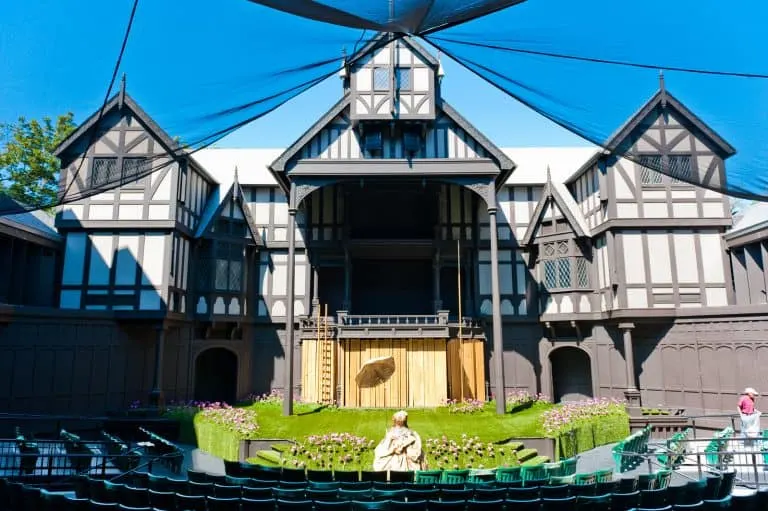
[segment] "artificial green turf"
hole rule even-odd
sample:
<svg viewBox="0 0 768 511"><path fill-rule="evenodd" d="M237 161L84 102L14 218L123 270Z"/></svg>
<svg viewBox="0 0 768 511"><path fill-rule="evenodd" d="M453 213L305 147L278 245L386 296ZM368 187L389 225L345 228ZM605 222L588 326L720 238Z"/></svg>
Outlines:
<svg viewBox="0 0 768 511"><path fill-rule="evenodd" d="M294 416L284 417L280 404L256 404L251 407L257 411L259 428L258 437L273 439L302 439L309 435L320 435L336 432L346 432L378 441L391 425L391 417L396 410L378 409L326 409L318 405L298 405ZM462 434L477 436L484 442L498 442L509 438L544 437L540 417L542 412L552 406L547 404L538 404L530 408L511 414L497 415L491 405L482 411L471 414L450 414L447 408L413 409L408 410L408 424L424 439L446 436L450 439L459 439Z"/></svg>

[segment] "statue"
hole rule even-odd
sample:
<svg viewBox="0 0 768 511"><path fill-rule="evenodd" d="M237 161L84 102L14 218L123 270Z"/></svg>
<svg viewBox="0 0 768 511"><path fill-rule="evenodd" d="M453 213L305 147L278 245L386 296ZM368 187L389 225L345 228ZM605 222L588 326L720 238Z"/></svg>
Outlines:
<svg viewBox="0 0 768 511"><path fill-rule="evenodd" d="M426 469L420 436L408 427L407 420L407 412L399 411L393 415L393 427L387 431L385 438L376 446L373 469L377 471L410 471Z"/></svg>

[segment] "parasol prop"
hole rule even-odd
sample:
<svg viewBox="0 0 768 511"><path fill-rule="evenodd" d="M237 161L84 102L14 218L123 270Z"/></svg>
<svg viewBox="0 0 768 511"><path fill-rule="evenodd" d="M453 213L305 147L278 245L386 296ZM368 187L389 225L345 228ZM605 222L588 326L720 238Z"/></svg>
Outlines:
<svg viewBox="0 0 768 511"><path fill-rule="evenodd" d="M365 362L360 369L355 377L355 381L359 387L364 388L374 387L384 382L392 376L395 370L395 362L393 356L385 356L371 359Z"/></svg>

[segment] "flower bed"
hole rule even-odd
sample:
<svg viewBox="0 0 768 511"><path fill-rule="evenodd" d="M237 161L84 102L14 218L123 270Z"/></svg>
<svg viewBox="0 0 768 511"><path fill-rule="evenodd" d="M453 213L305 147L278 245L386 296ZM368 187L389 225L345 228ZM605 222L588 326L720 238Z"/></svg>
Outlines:
<svg viewBox="0 0 768 511"><path fill-rule="evenodd" d="M375 446L375 442L366 438L347 433L332 433L324 435L312 435L307 437L302 441L294 445L284 453L284 465L293 468L307 468L313 470L354 470L369 469L373 461L373 453Z"/></svg>
<svg viewBox="0 0 768 511"><path fill-rule="evenodd" d="M547 435L558 439L560 456L569 457L597 446L617 441L629 435L629 417L626 411L624 402L619 400L602 398L563 404L546 411L542 414L542 424Z"/></svg>
<svg viewBox="0 0 768 511"><path fill-rule="evenodd" d="M463 434L458 442L446 437L427 439L424 448L428 466L432 469L463 469L467 468L474 469L495 468L501 466L515 466L520 464L517 455L517 449L483 442L477 436L473 437Z"/></svg>
<svg viewBox="0 0 768 511"><path fill-rule="evenodd" d="M446 407L451 414L470 414L483 411L486 405L486 402L473 399L466 399L463 401L449 399L444 401L441 406Z"/></svg>
<svg viewBox="0 0 768 511"><path fill-rule="evenodd" d="M509 413L514 413L539 403L551 403L549 397L543 394L532 394L526 390L517 390L508 392L505 400L506 410Z"/></svg>

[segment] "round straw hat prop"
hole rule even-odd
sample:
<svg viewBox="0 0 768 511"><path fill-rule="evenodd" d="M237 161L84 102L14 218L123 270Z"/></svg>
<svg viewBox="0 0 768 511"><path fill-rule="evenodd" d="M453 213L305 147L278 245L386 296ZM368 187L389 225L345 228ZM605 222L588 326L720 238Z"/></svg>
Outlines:
<svg viewBox="0 0 768 511"><path fill-rule="evenodd" d="M395 362L393 356L386 356L371 359L365 362L357 374L355 380L359 387L364 388L374 387L384 382L392 376L395 370Z"/></svg>

